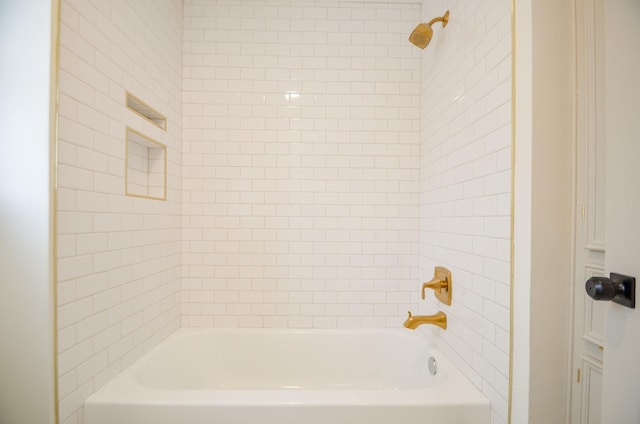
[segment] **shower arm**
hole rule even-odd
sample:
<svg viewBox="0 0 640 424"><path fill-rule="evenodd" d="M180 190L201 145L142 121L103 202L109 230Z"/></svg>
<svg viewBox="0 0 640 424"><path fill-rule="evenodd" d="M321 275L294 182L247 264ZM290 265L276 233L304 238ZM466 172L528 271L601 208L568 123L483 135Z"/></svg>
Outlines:
<svg viewBox="0 0 640 424"><path fill-rule="evenodd" d="M435 23L439 22L443 22L442 27L443 25L443 28L447 25L448 21L448 17L437 17L428 22L427 26L428 25L431 26Z"/></svg>
<svg viewBox="0 0 640 424"><path fill-rule="evenodd" d="M441 17L437 17L428 22L429 23L427 24L430 28L434 23L441 22L442 22L442 26L443 28L447 26L449 19L449 11L448 11Z"/></svg>

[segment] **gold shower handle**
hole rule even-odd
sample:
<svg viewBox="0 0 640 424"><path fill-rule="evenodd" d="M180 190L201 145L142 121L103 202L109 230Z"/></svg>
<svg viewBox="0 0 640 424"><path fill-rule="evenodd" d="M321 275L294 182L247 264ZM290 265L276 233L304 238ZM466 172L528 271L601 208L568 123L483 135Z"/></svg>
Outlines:
<svg viewBox="0 0 640 424"><path fill-rule="evenodd" d="M422 284L422 299L425 299L425 293L427 288L434 290L437 299L447 305L451 305L452 297L452 281L451 272L446 268L438 266L434 268L434 277L429 281Z"/></svg>
<svg viewBox="0 0 640 424"><path fill-rule="evenodd" d="M448 289L449 284L447 280L442 280L438 277L434 277L431 281L423 283L422 288L422 299L425 299L425 292L427 288L432 289L437 293L441 293L442 289Z"/></svg>

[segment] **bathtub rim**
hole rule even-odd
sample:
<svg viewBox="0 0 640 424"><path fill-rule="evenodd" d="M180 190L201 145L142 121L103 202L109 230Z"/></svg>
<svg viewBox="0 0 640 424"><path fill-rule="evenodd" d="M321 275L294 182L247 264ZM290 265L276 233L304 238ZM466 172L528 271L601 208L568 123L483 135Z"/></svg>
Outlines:
<svg viewBox="0 0 640 424"><path fill-rule="evenodd" d="M489 406L491 402L462 373L445 355L418 332L414 333L403 329L325 329L271 328L215 328L181 327L168 337L114 377L85 400L85 407L102 406L107 404L136 405L207 406L344 406L358 405L363 406ZM157 389L140 384L136 377L137 370L146 364L152 354L156 354L168 345L181 338L206 334L218 334L235 333L250 334L255 332L266 334L272 333L301 334L387 334L409 338L427 348L437 359L439 368L446 373L446 377L439 386L416 389L400 389L396 390L384 389L331 390L309 389L260 389L256 390L234 389L223 390L201 389Z"/></svg>

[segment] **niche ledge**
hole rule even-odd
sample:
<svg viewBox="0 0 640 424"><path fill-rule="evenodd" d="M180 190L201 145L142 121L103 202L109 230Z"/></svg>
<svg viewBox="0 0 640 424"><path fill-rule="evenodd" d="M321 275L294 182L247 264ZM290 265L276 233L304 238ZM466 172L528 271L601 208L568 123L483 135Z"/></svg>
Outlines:
<svg viewBox="0 0 640 424"><path fill-rule="evenodd" d="M167 122L165 116L164 116L154 109L135 96L128 92L126 94L126 107L130 110L143 118L154 125L166 131Z"/></svg>
<svg viewBox="0 0 640 424"><path fill-rule="evenodd" d="M125 192L127 196L139 197L160 200L166 200L166 146L128 127L126 133L126 155L125 184L126 188Z"/></svg>

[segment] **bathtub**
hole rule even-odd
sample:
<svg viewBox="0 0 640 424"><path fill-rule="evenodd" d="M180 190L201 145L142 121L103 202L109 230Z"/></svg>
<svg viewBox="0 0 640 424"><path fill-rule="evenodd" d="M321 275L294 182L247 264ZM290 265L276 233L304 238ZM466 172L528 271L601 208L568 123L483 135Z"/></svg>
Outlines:
<svg viewBox="0 0 640 424"><path fill-rule="evenodd" d="M196 329L182 328L87 399L84 408L84 424L322 424L490 424L490 402L438 351L425 342L419 334L406 330L293 330L251 329Z"/></svg>

